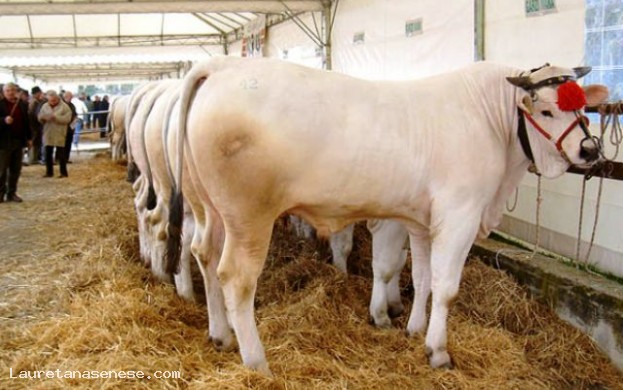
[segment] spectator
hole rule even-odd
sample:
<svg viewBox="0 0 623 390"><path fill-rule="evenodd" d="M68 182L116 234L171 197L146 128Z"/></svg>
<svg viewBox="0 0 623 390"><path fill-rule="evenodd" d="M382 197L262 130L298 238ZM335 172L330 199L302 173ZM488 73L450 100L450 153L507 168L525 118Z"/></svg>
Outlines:
<svg viewBox="0 0 623 390"><path fill-rule="evenodd" d="M107 120L109 107L109 99L108 95L105 95L102 100L100 104L100 111L106 111L99 114L100 115L99 119L100 125L100 138L105 138L107 130L106 127Z"/></svg>
<svg viewBox="0 0 623 390"><path fill-rule="evenodd" d="M8 83L3 86L2 91L3 98L0 102L0 203L4 202L6 193L6 201L22 202L22 198L17 195L17 186L21 172L23 155L23 148L30 145L31 140L30 128L28 118L28 106L18 96L18 87L13 83Z"/></svg>
<svg viewBox="0 0 623 390"><path fill-rule="evenodd" d="M28 91L24 89L20 89L20 99L27 104L29 103L30 98L29 93Z"/></svg>
<svg viewBox="0 0 623 390"><path fill-rule="evenodd" d="M70 159L71 149L74 133L76 122L77 115L76 108L72 102L73 94L69 91L63 91L62 97L64 101L69 107L72 113L71 119L67 126L66 139L64 147L65 155L65 159L66 163L71 163ZM58 161L58 155L57 158Z"/></svg>
<svg viewBox="0 0 623 390"><path fill-rule="evenodd" d="M46 173L44 177L53 177L53 156L54 148L56 148L56 158L58 159L60 167L60 177L68 177L66 162L67 162L67 154L65 150L65 145L67 137L68 126L72 119L73 114L68 104L62 101L59 95L53 90L47 91L47 102L43 104L38 115L38 119L43 125L43 142L45 146L45 151Z"/></svg>
<svg viewBox="0 0 623 390"><path fill-rule="evenodd" d="M86 95L85 103L89 112L92 112L94 109L94 104L89 95ZM92 128L93 116L93 115L89 113L86 117L86 125L85 123L86 128Z"/></svg>
<svg viewBox="0 0 623 390"><path fill-rule="evenodd" d="M31 94L32 98L28 107L28 114L32 138L32 145L29 149L29 163L32 164L39 163L43 164L42 141L42 126L37 117L42 105L46 102L44 94L38 86L36 86L31 89Z"/></svg>
<svg viewBox="0 0 623 390"><path fill-rule="evenodd" d="M94 98L93 106L94 104L93 111L95 111L96 112L100 110L101 105L101 101L100 97L96 95ZM95 113L97 114L93 114L93 126L94 128L98 128L102 126L100 123L97 123L99 119L99 113Z"/></svg>
<svg viewBox="0 0 623 390"><path fill-rule="evenodd" d="M79 140L80 135L84 125L84 119L88 111L87 107L85 103L82 99L74 97L71 92L66 92L66 100L69 99L74 106L76 111L76 117L73 123L74 127L73 144L77 147Z"/></svg>

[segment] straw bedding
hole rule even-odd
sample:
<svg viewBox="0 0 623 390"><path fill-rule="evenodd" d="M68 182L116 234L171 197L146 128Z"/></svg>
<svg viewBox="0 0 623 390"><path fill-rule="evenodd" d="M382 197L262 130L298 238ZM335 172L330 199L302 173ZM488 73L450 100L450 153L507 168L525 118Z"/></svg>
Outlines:
<svg viewBox="0 0 623 390"><path fill-rule="evenodd" d="M408 266L403 273L401 284L406 313L395 320L394 329L377 329L369 325L367 307L371 292L370 237L362 226L357 226L355 249L350 258L348 277L328 265L330 254L326 246L296 239L280 224L275 229L270 255L260 281L256 301L258 326L275 378L267 378L241 367L238 352L218 353L207 340L207 322L205 305L187 303L176 296L173 287L156 282L137 259L138 245L130 185L124 181L125 169L102 156L87 159L84 155L70 167L69 180L41 179L42 167L25 167L21 188L24 204L1 204L0 234L3 238L0 253L0 388L213 388L226 389L257 388L280 389L347 388L355 389L422 388L456 389L531 388L623 389L623 377L597 349L590 339L557 319L550 309L528 299L526 291L506 275L471 259L465 269L461 290L449 317L449 346L456 368L452 370L432 370L426 362L423 337L407 338L404 333L412 293ZM9 379L9 368L15 374L22 370L143 370L147 372L179 370L182 378L165 380L125 379Z"/></svg>

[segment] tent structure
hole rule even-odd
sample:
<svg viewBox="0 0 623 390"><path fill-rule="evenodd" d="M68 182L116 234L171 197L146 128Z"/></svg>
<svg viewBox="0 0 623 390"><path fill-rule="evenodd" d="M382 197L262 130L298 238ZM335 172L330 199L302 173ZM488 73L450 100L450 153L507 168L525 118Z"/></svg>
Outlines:
<svg viewBox="0 0 623 390"><path fill-rule="evenodd" d="M24 76L45 82L68 80L87 80L94 81L178 77L188 68L188 62L213 54L228 54L230 45L242 39L245 25L257 19L259 15L266 15L266 26L270 27L289 19L296 20L303 12L324 12L330 15L332 2L305 0L283 1L197 1L127 0L121 1L43 0L21 1L10 0L0 3L0 66L15 76ZM318 41L323 41L317 29Z"/></svg>

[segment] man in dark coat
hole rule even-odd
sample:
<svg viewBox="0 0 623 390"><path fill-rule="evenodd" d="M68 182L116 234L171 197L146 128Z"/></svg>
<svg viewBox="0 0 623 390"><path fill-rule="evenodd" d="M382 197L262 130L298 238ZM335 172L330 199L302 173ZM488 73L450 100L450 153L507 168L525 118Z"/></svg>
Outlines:
<svg viewBox="0 0 623 390"><path fill-rule="evenodd" d="M74 136L75 122L77 118L77 113L75 105L71 101L74 95L69 91L63 91L62 97L64 102L69 106L72 112L71 122L67 126L67 132L65 146L66 159L67 163L71 163L70 158L73 136Z"/></svg>
<svg viewBox="0 0 623 390"><path fill-rule="evenodd" d="M40 108L46 101L44 94L38 86L34 86L31 91L31 95L32 97L28 107L28 112L32 138L32 146L29 150L29 164L41 163L43 160L43 154L41 153L42 147L42 125L37 118Z"/></svg>
<svg viewBox="0 0 623 390"><path fill-rule="evenodd" d="M108 112L103 112L99 114L99 121L101 130L100 131L100 138L105 138L107 130L106 128L108 115ZM100 103L99 108L99 110L104 111L108 111L109 109L109 100L108 95L105 95Z"/></svg>
<svg viewBox="0 0 623 390"><path fill-rule="evenodd" d="M8 83L3 86L2 91L4 99L0 100L0 203L5 202L5 193L7 201L22 202L22 198L16 194L17 186L22 166L23 153L23 148L31 145L31 133L28 114L28 107L26 103L19 99L17 86L13 83Z"/></svg>

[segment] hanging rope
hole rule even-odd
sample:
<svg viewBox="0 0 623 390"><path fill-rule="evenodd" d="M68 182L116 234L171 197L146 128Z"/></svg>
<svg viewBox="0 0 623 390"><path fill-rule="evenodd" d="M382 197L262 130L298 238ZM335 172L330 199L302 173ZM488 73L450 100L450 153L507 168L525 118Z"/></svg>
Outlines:
<svg viewBox="0 0 623 390"><path fill-rule="evenodd" d="M537 185L537 196L536 201L537 205L536 212L536 235L534 247L530 258L532 259L537 253L539 251L540 239L540 214L542 199L541 182L542 178L540 173L536 173L538 178Z"/></svg>
<svg viewBox="0 0 623 390"><path fill-rule="evenodd" d="M586 187L586 183L593 176L593 172L587 171L584 176L582 183L578 229L575 254L576 268L583 264L590 273L590 256L594 243L599 217L604 178L610 176L614 167L610 162L616 159L619 153L621 143L623 142L623 132L620 121L619 116L623 114L623 104L618 103L607 105L603 105L599 107L600 119L600 141L603 146L606 133L610 128L609 142L615 149L614 155L610 158L606 157L607 161L601 166L601 171L595 208L595 213L590 240L586 255L583 262L580 257L582 233Z"/></svg>
<svg viewBox="0 0 623 390"><path fill-rule="evenodd" d="M619 116L623 114L623 102L620 102L609 105L603 105L599 107L600 121L600 139L603 146L604 142L605 134L610 126L610 130L609 140L610 144L614 146L615 150L614 155L610 158L606 158L610 161L615 160L619 154L620 146L623 141L623 129L622 129ZM609 114L606 107L610 107Z"/></svg>
<svg viewBox="0 0 623 390"><path fill-rule="evenodd" d="M516 208L518 201L518 193L519 187L516 187L515 189L515 193L514 200L512 206L509 206L508 201L508 199L507 198L506 205L506 210L509 212L513 212Z"/></svg>

